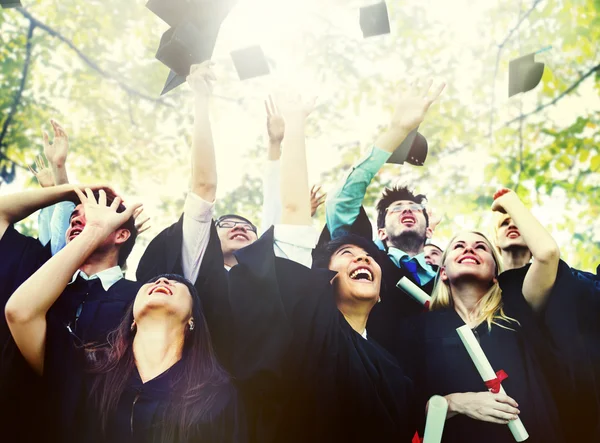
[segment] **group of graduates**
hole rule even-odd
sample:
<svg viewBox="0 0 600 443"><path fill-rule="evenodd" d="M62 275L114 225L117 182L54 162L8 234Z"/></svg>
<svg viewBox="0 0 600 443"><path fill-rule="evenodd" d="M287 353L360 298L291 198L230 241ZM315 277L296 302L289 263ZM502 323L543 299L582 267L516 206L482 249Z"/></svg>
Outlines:
<svg viewBox="0 0 600 443"><path fill-rule="evenodd" d="M135 272L137 281L125 280L123 270L137 236L146 226L141 204L126 202L108 186L71 186L66 173L67 135L54 121L54 143L43 137L49 167L41 160L34 172L43 188L0 196L0 295L4 314L0 326L0 426L3 442L245 442L256 443L333 442L411 442L422 436L429 398L443 395L449 404L442 442L514 442L507 424L519 417L535 443L600 441L600 377L599 276L573 269L561 260L557 243L512 190L497 191L491 210L497 214L494 243L479 231L458 232L444 250L430 242L436 222L426 207L426 197L403 187L386 188L377 204L376 237L362 204L369 183L399 145L420 125L445 86L414 88L398 98L389 126L325 200L327 225L319 235L311 218L325 197L309 189L304 128L315 103L289 91L265 103L270 144L262 229L240 214L214 215L217 173L208 109L214 77L210 61L193 67L187 80L194 94L194 124L191 157L191 184L180 219L151 240ZM473 331L494 369L509 374L502 382L507 394L488 390L455 330L466 324ZM39 210L39 239L20 234L13 225ZM432 297L424 307L400 287L405 278Z"/></svg>

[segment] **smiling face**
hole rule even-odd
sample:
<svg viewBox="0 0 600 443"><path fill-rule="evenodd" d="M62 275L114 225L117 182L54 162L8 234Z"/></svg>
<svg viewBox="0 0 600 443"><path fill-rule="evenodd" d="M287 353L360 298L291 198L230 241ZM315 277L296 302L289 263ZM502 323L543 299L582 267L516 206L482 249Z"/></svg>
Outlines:
<svg viewBox="0 0 600 443"><path fill-rule="evenodd" d="M465 232L458 235L453 239L448 248L445 255L443 266L440 271L440 278L445 282L456 283L461 280L474 280L484 282L493 282L497 274L497 264L493 252L492 246L485 237L477 233L471 232Z"/></svg>
<svg viewBox="0 0 600 443"><path fill-rule="evenodd" d="M517 227L509 216L505 214L498 222L496 234L496 244L500 250L505 250L513 248L527 248L527 246Z"/></svg>
<svg viewBox="0 0 600 443"><path fill-rule="evenodd" d="M179 322L183 323L187 323L192 316L193 301L189 290L187 286L180 282L162 277L153 282L147 283L141 287L136 296L133 307L133 317L138 324L145 316L157 313L173 317Z"/></svg>
<svg viewBox="0 0 600 443"><path fill-rule="evenodd" d="M238 218L231 217L219 221L217 227L217 231L220 241L222 250L224 255L228 255L253 243L258 239L257 234L253 229L257 229L248 223ZM227 225L232 224L236 225L232 227L218 226L223 224Z"/></svg>
<svg viewBox="0 0 600 443"><path fill-rule="evenodd" d="M344 245L337 249L331 257L329 264L329 269L338 273L332 281L335 290L338 306L341 304L347 304L366 303L372 306L378 301L380 295L381 277L381 269L377 262L363 249L355 245Z"/></svg>
<svg viewBox="0 0 600 443"><path fill-rule="evenodd" d="M431 237L431 230L428 228L424 213L424 207L421 205L409 200L399 200L394 202L387 208L385 218L385 225L383 229L379 229L379 236L382 241L388 241L400 245L405 242L416 243L423 245L426 239Z"/></svg>

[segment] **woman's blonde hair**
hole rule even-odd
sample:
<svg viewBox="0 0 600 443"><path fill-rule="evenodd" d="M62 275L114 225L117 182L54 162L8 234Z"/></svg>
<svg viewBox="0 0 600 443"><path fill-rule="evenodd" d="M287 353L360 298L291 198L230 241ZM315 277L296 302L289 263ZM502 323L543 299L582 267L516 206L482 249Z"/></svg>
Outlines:
<svg viewBox="0 0 600 443"><path fill-rule="evenodd" d="M518 321L507 316L503 310L502 291L498 282L496 280L485 295L478 301L479 309L479 315L476 321L476 325L487 321L488 329L491 329L492 324L508 329L512 329L498 322L508 323L513 322L518 323ZM447 308L454 305L449 283L442 280L440 271L436 278L430 308L432 310ZM467 231L482 237L489 248L494 259L496 267L495 277L503 272L503 268L500 256L494 246L485 235L477 231ZM444 265L452 244L460 234L456 234L450 241L442 257L442 266Z"/></svg>

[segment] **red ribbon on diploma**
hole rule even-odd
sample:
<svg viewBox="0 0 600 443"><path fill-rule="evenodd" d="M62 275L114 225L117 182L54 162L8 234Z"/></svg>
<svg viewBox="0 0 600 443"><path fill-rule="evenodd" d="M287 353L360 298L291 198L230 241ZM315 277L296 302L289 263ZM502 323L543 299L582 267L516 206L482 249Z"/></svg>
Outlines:
<svg viewBox="0 0 600 443"><path fill-rule="evenodd" d="M428 300L427 300L424 305L424 312L429 312L430 305L430 301Z"/></svg>
<svg viewBox="0 0 600 443"><path fill-rule="evenodd" d="M493 393L499 393L501 384L508 376L504 370L500 370L496 372L496 378L486 381L485 382L486 387Z"/></svg>
<svg viewBox="0 0 600 443"><path fill-rule="evenodd" d="M414 435L412 439L411 443L423 443L423 438L420 438L420 437L417 430Z"/></svg>

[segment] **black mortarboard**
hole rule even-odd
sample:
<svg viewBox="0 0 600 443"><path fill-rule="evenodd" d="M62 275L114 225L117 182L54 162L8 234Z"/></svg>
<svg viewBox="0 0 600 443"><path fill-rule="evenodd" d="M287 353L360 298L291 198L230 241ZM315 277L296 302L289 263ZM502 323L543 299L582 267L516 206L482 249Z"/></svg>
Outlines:
<svg viewBox="0 0 600 443"><path fill-rule="evenodd" d="M176 74L173 70L171 70L166 81L162 91L161 96L169 92L182 84L186 82L186 76L180 76Z"/></svg>
<svg viewBox="0 0 600 443"><path fill-rule="evenodd" d="M244 80L259 76L268 75L270 71L268 63L264 53L260 46L257 45L237 50L231 52L231 56L240 80Z"/></svg>
<svg viewBox="0 0 600 443"><path fill-rule="evenodd" d="M426 159L428 151L428 143L424 136L417 132L418 128L412 130L406 138L390 157L387 161L387 163L398 164L402 164L405 162L417 166L422 166Z"/></svg>
<svg viewBox="0 0 600 443"><path fill-rule="evenodd" d="M390 26L387 7L385 1L365 7L360 8L360 24L363 35L364 38L391 33L390 32Z"/></svg>
<svg viewBox="0 0 600 443"><path fill-rule="evenodd" d="M13 8L22 7L20 0L0 0L0 4L2 7L3 8Z"/></svg>
<svg viewBox="0 0 600 443"><path fill-rule="evenodd" d="M213 25L209 25L201 29L189 22L183 22L177 26L166 31L161 39L159 48L156 54L156 58L181 76L188 76L191 64L200 63L211 58L215 46L218 33L218 26Z"/></svg>
<svg viewBox="0 0 600 443"><path fill-rule="evenodd" d="M535 62L534 57L537 52L509 61L509 88L508 95L511 97L519 93L529 91L535 88L539 83L543 75L545 66L544 63L539 62Z"/></svg>

